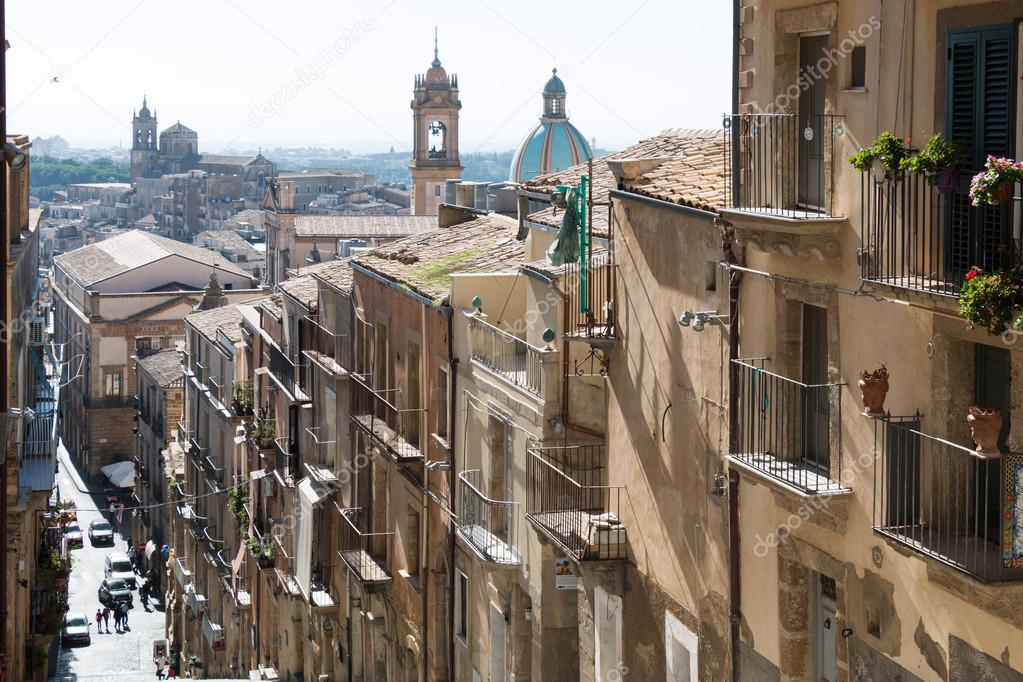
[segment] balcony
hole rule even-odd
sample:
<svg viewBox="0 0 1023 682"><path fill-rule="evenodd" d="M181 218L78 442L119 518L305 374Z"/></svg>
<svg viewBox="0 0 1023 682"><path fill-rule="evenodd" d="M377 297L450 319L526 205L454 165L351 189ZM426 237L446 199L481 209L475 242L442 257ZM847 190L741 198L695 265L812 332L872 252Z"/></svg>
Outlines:
<svg viewBox="0 0 1023 682"><path fill-rule="evenodd" d="M606 251L590 254L584 267L578 261L565 264L564 290L567 319L565 335L569 338L585 340L594 345L613 343L618 340L615 315L617 294L616 274L617 268L610 253Z"/></svg>
<svg viewBox="0 0 1023 682"><path fill-rule="evenodd" d="M480 470L469 470L459 474L459 516L457 524L458 535L483 561L499 565L515 566L521 563L521 555L514 546L514 541L518 536L516 503L491 500L481 493L482 479Z"/></svg>
<svg viewBox="0 0 1023 682"><path fill-rule="evenodd" d="M366 521L361 509L344 509L334 503L341 517L339 540L339 555L357 580L365 586L386 586L392 579L386 569L385 557L389 540L392 533L379 533L363 532L360 528Z"/></svg>
<svg viewBox="0 0 1023 682"><path fill-rule="evenodd" d="M270 372L282 387L291 395L295 396L296 378L296 369L295 365L289 357L276 344L267 344L268 366Z"/></svg>
<svg viewBox="0 0 1023 682"><path fill-rule="evenodd" d="M191 583L192 579L192 572L188 567L188 560L183 557L176 557L172 562L173 571L181 590L185 590Z"/></svg>
<svg viewBox="0 0 1023 682"><path fill-rule="evenodd" d="M183 445L188 444L192 441L193 433L194 433L191 429L189 424L184 420L179 420L177 423L177 438L179 443Z"/></svg>
<svg viewBox="0 0 1023 682"><path fill-rule="evenodd" d="M765 114L728 115L725 119L726 191L732 205L720 212L736 227L737 238L760 251L823 258L839 257L838 229L844 221L835 206L834 177L836 138L844 134L844 116L829 114L807 116L791 113Z"/></svg>
<svg viewBox="0 0 1023 682"><path fill-rule="evenodd" d="M345 368L350 367L351 361L350 355L351 347L348 336L343 334L335 334L321 324L321 319L318 315L304 316L300 321L301 350L318 363L336 373L340 373Z"/></svg>
<svg viewBox="0 0 1023 682"><path fill-rule="evenodd" d="M920 431L918 417L890 417L875 423L875 458L873 528L875 532L901 545L984 582L992 582L1023 579L1023 540L1020 536L1023 513L1018 501L1022 489L1017 471L1021 467L1019 455L992 459L981 459L974 450Z"/></svg>
<svg viewBox="0 0 1023 682"><path fill-rule="evenodd" d="M186 604L188 609L193 617L198 617L205 614L206 607L208 603L207 597L196 592L194 586L186 590Z"/></svg>
<svg viewBox="0 0 1023 682"><path fill-rule="evenodd" d="M924 176L909 173L896 182L876 183L869 173L863 173L861 181L862 210L861 229L861 279L892 288L898 293L920 292L943 297L957 298L967 272L975 265L989 272L1013 267L1016 250L1012 232L1012 201L990 206L973 207L968 196L968 177L960 178L960 186L945 192L930 184Z"/></svg>
<svg viewBox="0 0 1023 682"><path fill-rule="evenodd" d="M298 457L296 453L292 452L292 447L291 440L287 437L280 437L275 439L274 458L274 470L283 485L289 486L294 484L294 480L298 473Z"/></svg>
<svg viewBox="0 0 1023 682"><path fill-rule="evenodd" d="M352 422L371 440L388 455L398 463L404 463L422 460L423 454L420 449L423 430L422 425L426 410L421 408L402 409L396 404L400 398L399 389L388 389L374 390L360 380L354 378L351 382L352 390L350 410Z"/></svg>
<svg viewBox="0 0 1023 682"><path fill-rule="evenodd" d="M469 324L471 355L474 362L499 375L515 386L540 398L544 398L546 385L544 362L544 355L553 354L553 350L547 350L533 346L512 334L486 322L483 318L475 315L468 315Z"/></svg>
<svg viewBox="0 0 1023 682"><path fill-rule="evenodd" d="M334 468L329 464L334 458L334 448L336 444L336 436L331 434L332 429L325 427L308 427L304 430L309 437L311 446L316 455L315 462L304 461L302 465L310 477L319 483L326 485L337 484L339 480Z"/></svg>
<svg viewBox="0 0 1023 682"><path fill-rule="evenodd" d="M210 620L208 612L203 614L202 631L208 645L213 652L221 652L226 650L226 641L225 632L223 626Z"/></svg>
<svg viewBox="0 0 1023 682"><path fill-rule="evenodd" d="M582 445L529 448L527 462L527 476L530 483L528 509L526 517L539 533L576 561L626 559L627 535L619 516L622 487L606 486L606 446Z"/></svg>
<svg viewBox="0 0 1023 682"><path fill-rule="evenodd" d="M801 496L820 494L842 494L850 492L840 481L843 470L841 434L841 384L805 384L763 369L763 359L732 360L731 385L737 400L737 433L729 457L730 462L739 469L765 479Z"/></svg>

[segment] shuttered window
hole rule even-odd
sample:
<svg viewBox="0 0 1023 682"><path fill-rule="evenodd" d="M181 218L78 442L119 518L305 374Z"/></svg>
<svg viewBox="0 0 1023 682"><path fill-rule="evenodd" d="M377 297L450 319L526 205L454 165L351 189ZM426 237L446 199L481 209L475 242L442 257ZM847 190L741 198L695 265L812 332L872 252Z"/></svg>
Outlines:
<svg viewBox="0 0 1023 682"><path fill-rule="evenodd" d="M988 270L1005 267L1009 257L1011 207L1007 204L975 208L971 206L968 194L970 177L982 168L988 155L1011 156L1014 149L1013 129L1015 92L1014 65L1014 30L1010 24L979 29L951 31L948 38L947 99L947 136L961 146L968 171L950 197L947 208L949 225L946 253L948 272L953 281L959 281L969 268L976 265Z"/></svg>

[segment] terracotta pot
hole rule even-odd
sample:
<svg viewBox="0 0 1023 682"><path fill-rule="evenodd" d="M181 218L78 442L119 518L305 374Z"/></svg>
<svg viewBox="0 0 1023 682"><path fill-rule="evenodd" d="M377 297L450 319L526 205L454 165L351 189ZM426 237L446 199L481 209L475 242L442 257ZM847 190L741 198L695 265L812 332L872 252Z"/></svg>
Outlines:
<svg viewBox="0 0 1023 682"><path fill-rule="evenodd" d="M977 446L976 450L978 454L991 458L1001 457L1001 454L998 449L998 441L1003 422L1003 416L1001 410L987 410L971 406L967 419L971 429L971 436Z"/></svg>
<svg viewBox="0 0 1023 682"><path fill-rule="evenodd" d="M861 373L858 384L861 391L865 415L872 417L884 416L884 404L889 387L889 376L886 368L883 366L873 372L865 371Z"/></svg>
<svg viewBox="0 0 1023 682"><path fill-rule="evenodd" d="M993 189L991 194L992 198L995 202L1000 202L1012 199L1014 188L1014 183L1008 182L1002 182Z"/></svg>

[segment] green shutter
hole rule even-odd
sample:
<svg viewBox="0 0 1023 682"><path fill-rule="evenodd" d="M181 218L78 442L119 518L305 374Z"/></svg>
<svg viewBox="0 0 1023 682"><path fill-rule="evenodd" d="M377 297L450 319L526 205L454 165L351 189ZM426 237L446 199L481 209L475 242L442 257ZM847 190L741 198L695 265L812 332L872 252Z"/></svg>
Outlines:
<svg viewBox="0 0 1023 682"><path fill-rule="evenodd" d="M1010 224L1011 211L1008 205L973 208L968 197L968 179L982 168L988 155L1010 156L1014 151L1013 114L1015 92L1014 71L1014 31L1011 25L950 32L948 37L947 100L947 136L961 145L968 163L967 175L959 187L949 195L947 209L948 231L946 243L946 276L949 281L959 282L967 270L975 265L991 271L1006 264L1011 235Z"/></svg>

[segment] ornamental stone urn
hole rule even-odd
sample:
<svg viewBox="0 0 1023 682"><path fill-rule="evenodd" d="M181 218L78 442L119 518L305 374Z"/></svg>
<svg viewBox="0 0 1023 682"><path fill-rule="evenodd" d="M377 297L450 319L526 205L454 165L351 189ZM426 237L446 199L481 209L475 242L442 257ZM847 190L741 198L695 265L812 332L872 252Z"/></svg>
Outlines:
<svg viewBox="0 0 1023 682"><path fill-rule="evenodd" d="M977 446L976 450L979 456L986 458L999 458L1001 454L998 449L998 441L1003 422L1003 414L999 409L988 410L974 406L970 408L967 420L971 428L971 436Z"/></svg>
<svg viewBox="0 0 1023 682"><path fill-rule="evenodd" d="M862 371L858 384L861 391L865 415L874 418L884 416L884 404L889 387L889 373L883 364L879 369L872 372Z"/></svg>

